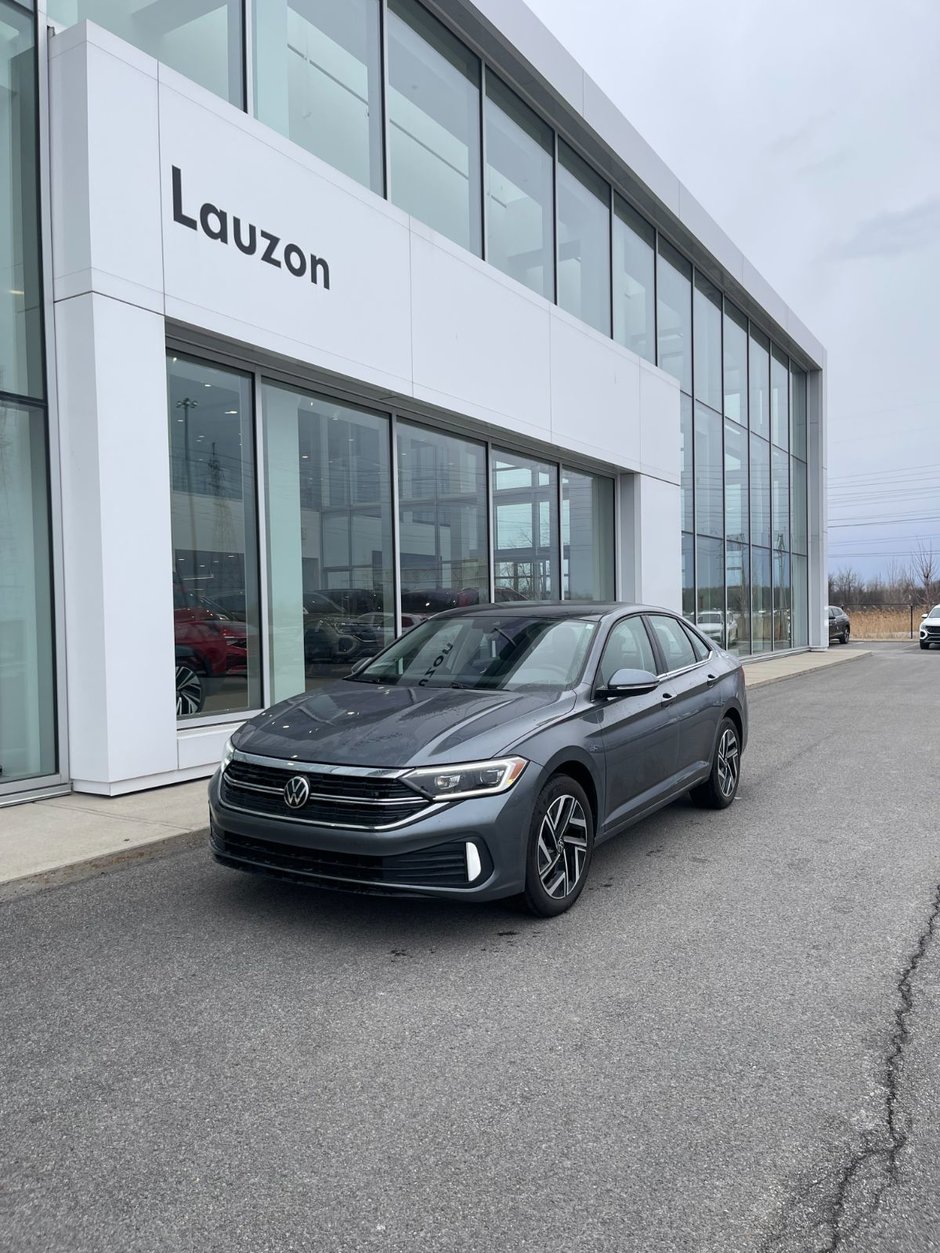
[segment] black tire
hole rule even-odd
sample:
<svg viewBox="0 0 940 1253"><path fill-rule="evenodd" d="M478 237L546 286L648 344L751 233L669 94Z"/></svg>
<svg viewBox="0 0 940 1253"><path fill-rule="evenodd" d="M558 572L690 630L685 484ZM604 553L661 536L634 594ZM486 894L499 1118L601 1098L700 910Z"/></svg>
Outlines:
<svg viewBox="0 0 940 1253"><path fill-rule="evenodd" d="M594 844L594 823L591 807L583 788L567 775L555 775L543 788L534 807L526 854L526 881L522 901L529 912L541 917L553 917L569 909L581 894L590 868Z"/></svg>
<svg viewBox="0 0 940 1253"><path fill-rule="evenodd" d="M178 659L176 663L176 707L177 717L192 716L200 712L204 705L206 692L203 678L191 661Z"/></svg>
<svg viewBox="0 0 940 1253"><path fill-rule="evenodd" d="M701 808L722 809L731 805L735 798L740 777L741 741L738 729L730 718L724 717L719 724L711 772L707 780L690 791L691 800Z"/></svg>
<svg viewBox="0 0 940 1253"><path fill-rule="evenodd" d="M840 642L845 646L848 642L850 632L848 627L842 633L840 637Z"/></svg>

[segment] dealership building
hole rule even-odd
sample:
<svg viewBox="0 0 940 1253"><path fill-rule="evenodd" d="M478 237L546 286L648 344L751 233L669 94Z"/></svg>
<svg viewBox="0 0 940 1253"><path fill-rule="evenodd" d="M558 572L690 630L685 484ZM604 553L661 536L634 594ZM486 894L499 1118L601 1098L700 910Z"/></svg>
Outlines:
<svg viewBox="0 0 940 1253"><path fill-rule="evenodd" d="M340 674L433 611L486 601L622 599L672 607L742 656L825 646L825 351L522 0L0 0L0 805L71 788L111 795L209 775L231 730L253 711Z"/></svg>

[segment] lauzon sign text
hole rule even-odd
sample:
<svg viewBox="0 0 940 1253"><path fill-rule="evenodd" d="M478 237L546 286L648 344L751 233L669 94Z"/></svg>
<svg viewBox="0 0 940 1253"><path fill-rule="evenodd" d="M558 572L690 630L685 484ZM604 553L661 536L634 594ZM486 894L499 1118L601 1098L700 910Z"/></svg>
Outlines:
<svg viewBox="0 0 940 1253"><path fill-rule="evenodd" d="M326 260L303 249L295 243L284 244L281 237L229 213L210 202L202 203L197 216L191 216L184 212L181 169L172 165L173 220L183 226L195 231L201 230L208 238L227 245L232 242L238 250L248 256L259 255L261 261L277 268L282 268L295 278L303 278L308 275L311 282L328 290L330 286L330 269Z"/></svg>

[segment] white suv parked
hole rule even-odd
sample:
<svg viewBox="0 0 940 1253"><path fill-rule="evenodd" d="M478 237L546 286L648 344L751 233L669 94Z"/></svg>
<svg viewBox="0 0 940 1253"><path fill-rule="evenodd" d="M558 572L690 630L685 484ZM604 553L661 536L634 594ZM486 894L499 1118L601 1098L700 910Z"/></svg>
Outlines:
<svg viewBox="0 0 940 1253"><path fill-rule="evenodd" d="M921 649L929 649L932 643L940 645L940 605L935 605L922 619L919 635Z"/></svg>

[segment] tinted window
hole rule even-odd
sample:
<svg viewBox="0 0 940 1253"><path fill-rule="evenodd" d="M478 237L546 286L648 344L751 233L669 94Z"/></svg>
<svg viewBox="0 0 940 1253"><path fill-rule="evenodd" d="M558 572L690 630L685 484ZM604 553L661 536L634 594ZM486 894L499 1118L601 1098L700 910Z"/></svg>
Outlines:
<svg viewBox="0 0 940 1253"><path fill-rule="evenodd" d="M685 632L689 638L696 660L704 660L709 654L710 650L706 644L693 632L684 627Z"/></svg>
<svg viewBox="0 0 940 1253"><path fill-rule="evenodd" d="M651 645L646 630L640 617L632 617L615 625L606 643L600 667L599 678L603 684L608 683L614 674L621 669L644 670L655 674L657 669Z"/></svg>
<svg viewBox="0 0 940 1253"><path fill-rule="evenodd" d="M679 621L673 618L662 615L650 615L649 620L665 660L665 669L663 673L674 671L695 664L696 658L688 635Z"/></svg>

